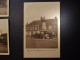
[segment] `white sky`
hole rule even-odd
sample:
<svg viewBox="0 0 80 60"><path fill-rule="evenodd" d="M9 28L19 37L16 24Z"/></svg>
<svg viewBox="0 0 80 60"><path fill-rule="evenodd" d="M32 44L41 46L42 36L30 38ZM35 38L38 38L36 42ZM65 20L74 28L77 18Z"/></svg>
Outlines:
<svg viewBox="0 0 80 60"><path fill-rule="evenodd" d="M55 15L58 19L59 21L60 17L60 2L34 2L30 3L32 2L26 3L25 1L24 6L24 24L26 24L28 22L29 23L34 20L40 20L41 15L42 16L45 16L46 19L50 19L55 18Z"/></svg>
<svg viewBox="0 0 80 60"><path fill-rule="evenodd" d="M3 20L5 19L0 19L0 33L1 35L1 31L2 29L2 33L8 33L8 20L7 19Z"/></svg>

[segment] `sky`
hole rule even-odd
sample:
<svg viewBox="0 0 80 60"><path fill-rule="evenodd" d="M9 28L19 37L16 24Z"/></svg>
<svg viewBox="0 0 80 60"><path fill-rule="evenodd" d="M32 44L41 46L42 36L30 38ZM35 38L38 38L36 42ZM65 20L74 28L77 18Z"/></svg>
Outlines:
<svg viewBox="0 0 80 60"><path fill-rule="evenodd" d="M41 15L42 16L45 16L45 19L54 19L55 17L59 18L57 19L60 20L60 2L31 2L33 3L29 2L30 3L27 2L25 3L24 4L24 24L26 24L28 22L29 23L33 21L34 20L40 20Z"/></svg>
<svg viewBox="0 0 80 60"><path fill-rule="evenodd" d="M3 20L5 19L0 19L0 33L1 35L1 31L2 29L2 33L8 33L8 20L7 19Z"/></svg>

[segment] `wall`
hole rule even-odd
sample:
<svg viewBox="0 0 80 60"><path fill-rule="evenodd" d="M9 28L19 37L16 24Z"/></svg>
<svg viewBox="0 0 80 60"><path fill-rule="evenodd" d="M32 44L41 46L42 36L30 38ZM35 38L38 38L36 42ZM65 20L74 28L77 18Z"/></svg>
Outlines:
<svg viewBox="0 0 80 60"><path fill-rule="evenodd" d="M60 31L61 33L61 38L60 36L61 40L61 59L62 60L62 59L65 60L73 59L77 58L75 59L79 58L79 54L78 56L80 50L78 48L80 47L78 46L80 38L79 40L80 33L79 35L80 31L80 28L79 30L80 26L79 23L80 21L77 15L79 15L79 11L80 12L78 8L79 8L79 4L78 1L64 0L60 0L61 2L61 11L60 9L61 13L61 25L60 23L61 27ZM52 0L10 0L10 16L8 18L9 18L9 25L10 41L10 55L8 56L0 56L0 60L26 60L28 59L23 59L23 2L25 1L29 2L34 1L54 1ZM60 59L52 59L55 60L60 60ZM3 19L8 17L3 17L5 18L1 18Z"/></svg>

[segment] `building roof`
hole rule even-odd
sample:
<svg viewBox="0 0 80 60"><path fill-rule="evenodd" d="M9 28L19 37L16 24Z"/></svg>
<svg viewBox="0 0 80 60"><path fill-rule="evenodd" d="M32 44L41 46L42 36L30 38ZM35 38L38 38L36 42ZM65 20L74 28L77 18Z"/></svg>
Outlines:
<svg viewBox="0 0 80 60"><path fill-rule="evenodd" d="M30 23L26 25L26 27L30 27L36 25L37 25L41 26L43 21L45 21L47 26L52 25L54 25L54 22L56 22L56 19L47 19L43 20L37 20L33 21Z"/></svg>

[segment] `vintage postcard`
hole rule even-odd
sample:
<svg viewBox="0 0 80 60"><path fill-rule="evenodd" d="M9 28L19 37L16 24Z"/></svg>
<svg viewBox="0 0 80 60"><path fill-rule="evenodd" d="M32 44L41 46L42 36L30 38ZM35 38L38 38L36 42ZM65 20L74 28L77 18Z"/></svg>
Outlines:
<svg viewBox="0 0 80 60"><path fill-rule="evenodd" d="M27 2L29 3L25 2L24 5L24 58L60 58L60 2Z"/></svg>
<svg viewBox="0 0 80 60"><path fill-rule="evenodd" d="M0 17L8 17L9 15L9 0L0 0Z"/></svg>
<svg viewBox="0 0 80 60"><path fill-rule="evenodd" d="M0 19L0 55L9 55L9 28L8 25L9 27L8 20L9 19Z"/></svg>

